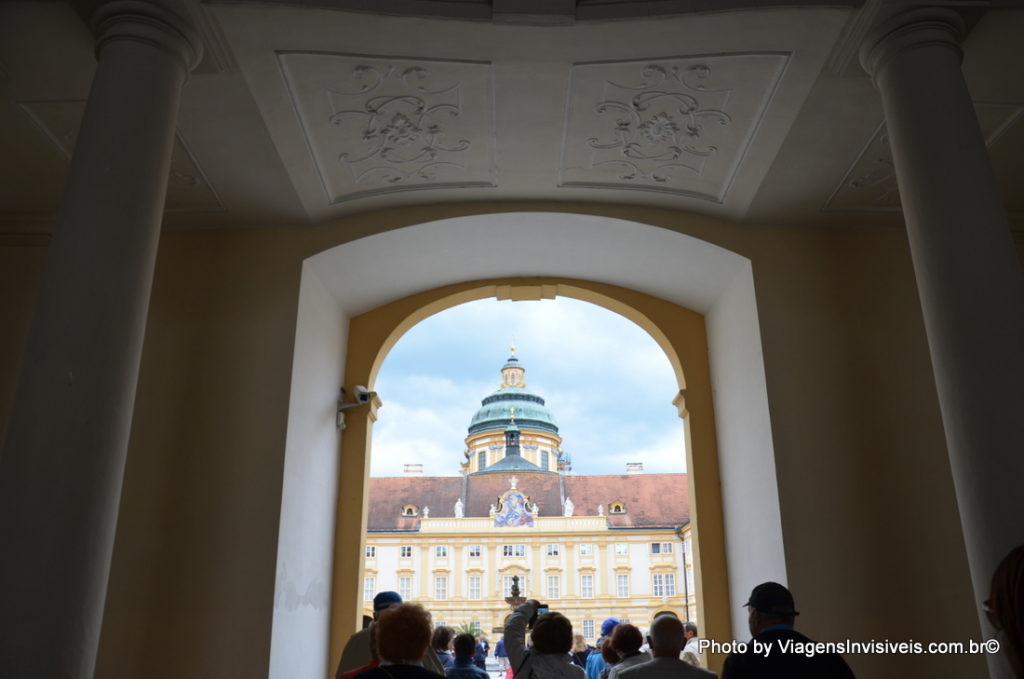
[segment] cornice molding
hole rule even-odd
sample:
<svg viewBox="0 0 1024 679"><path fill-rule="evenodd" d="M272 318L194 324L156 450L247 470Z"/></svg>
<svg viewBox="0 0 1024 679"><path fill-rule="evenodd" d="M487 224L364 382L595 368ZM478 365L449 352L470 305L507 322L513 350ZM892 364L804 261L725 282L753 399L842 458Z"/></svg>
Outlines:
<svg viewBox="0 0 1024 679"><path fill-rule="evenodd" d="M961 43L966 33L965 22L958 13L948 8L936 7L922 7L900 12L884 20L869 32L860 49L860 60L863 67L877 84L877 74L891 58L907 50L932 45L947 47L962 60Z"/></svg>
<svg viewBox="0 0 1024 679"><path fill-rule="evenodd" d="M114 0L100 5L92 15L91 22L96 41L97 59L110 43L127 40L143 43L164 51L179 60L187 73L191 72L201 61L203 53L203 44L200 37L188 20L159 3L140 0Z"/></svg>

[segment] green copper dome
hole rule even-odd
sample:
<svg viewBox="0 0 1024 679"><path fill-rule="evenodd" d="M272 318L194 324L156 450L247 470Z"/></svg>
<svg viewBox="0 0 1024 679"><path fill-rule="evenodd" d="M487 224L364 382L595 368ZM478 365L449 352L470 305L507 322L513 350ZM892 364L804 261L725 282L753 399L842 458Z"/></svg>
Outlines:
<svg viewBox="0 0 1024 679"><path fill-rule="evenodd" d="M518 425L524 428L558 434L558 428L552 415L545 407L545 399L526 389L524 380L525 370L514 353L515 349L512 346L512 354L501 368L502 380L500 389L483 399L481 407L472 418L468 431L469 436L487 431L504 430L510 426Z"/></svg>
<svg viewBox="0 0 1024 679"><path fill-rule="evenodd" d="M515 408L515 424L522 428L543 431L558 435L558 427L553 416L545 406L545 399L521 387L503 387L482 400L482 404L471 420L468 432L470 436L484 431L503 430L512 423L511 409Z"/></svg>

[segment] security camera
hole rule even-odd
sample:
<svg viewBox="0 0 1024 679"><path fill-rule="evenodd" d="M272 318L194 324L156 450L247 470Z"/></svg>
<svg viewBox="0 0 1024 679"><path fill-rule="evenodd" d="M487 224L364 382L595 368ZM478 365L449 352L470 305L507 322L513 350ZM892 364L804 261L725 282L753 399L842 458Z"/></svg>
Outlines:
<svg viewBox="0 0 1024 679"><path fill-rule="evenodd" d="M359 385L354 387L354 398L357 403L367 403L371 400L373 393L368 390L365 386Z"/></svg>

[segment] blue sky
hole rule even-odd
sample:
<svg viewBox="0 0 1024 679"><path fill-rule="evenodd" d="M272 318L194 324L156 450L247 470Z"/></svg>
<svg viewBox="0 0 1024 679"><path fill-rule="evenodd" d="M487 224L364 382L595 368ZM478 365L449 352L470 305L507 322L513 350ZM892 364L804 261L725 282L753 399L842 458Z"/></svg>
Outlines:
<svg viewBox="0 0 1024 679"><path fill-rule="evenodd" d="M469 421L483 399L500 385L500 369L507 357L513 336L528 388L544 398L559 427L564 449L571 454L574 474L624 474L627 462L642 462L646 472L685 472L683 424L671 402L678 390L667 358L651 337L634 323L600 307L570 298L529 302L481 300L451 308L421 322L399 340L383 364L374 388L384 402L374 427L371 476L401 476L405 462L421 462L427 476L458 476Z"/></svg>

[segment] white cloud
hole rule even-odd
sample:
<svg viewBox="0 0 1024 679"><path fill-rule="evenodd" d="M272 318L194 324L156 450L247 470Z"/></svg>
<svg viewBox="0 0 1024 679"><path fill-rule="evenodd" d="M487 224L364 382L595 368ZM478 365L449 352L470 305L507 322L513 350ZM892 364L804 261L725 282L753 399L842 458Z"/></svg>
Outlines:
<svg viewBox="0 0 1024 679"><path fill-rule="evenodd" d="M652 338L629 321L606 310L577 300L559 300L538 302L502 302L483 300L456 307L424 320L401 338L385 361L375 388L386 402L374 431L372 475L400 474L405 462L422 462L428 475L457 475L467 426L481 399L499 387L500 369L514 334L529 388L543 396L561 429L565 448L573 457L575 473L623 473L626 462L644 461L646 471L682 471L681 466L669 463L682 459L683 432L671 401L678 390L668 360Z"/></svg>

